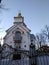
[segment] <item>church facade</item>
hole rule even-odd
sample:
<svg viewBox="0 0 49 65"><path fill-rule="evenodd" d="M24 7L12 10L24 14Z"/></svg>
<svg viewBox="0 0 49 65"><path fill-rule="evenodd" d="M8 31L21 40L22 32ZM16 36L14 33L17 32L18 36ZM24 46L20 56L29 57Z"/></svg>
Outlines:
<svg viewBox="0 0 49 65"><path fill-rule="evenodd" d="M32 44L34 39L35 39L35 36L33 34L30 34L31 30L26 26L26 24L24 23L24 17L21 16L21 13L18 13L18 16L17 17L14 17L14 22L13 22L13 26L8 29L8 30L5 31L8 33L5 35L5 37L4 37L4 44L3 44L4 50L3 51L4 54L3 55L6 58L5 56L6 56L7 54L14 53L14 54L12 54L10 55L10 59L22 59L22 58L26 58L29 59L29 50L30 50L30 44ZM18 50L19 52L17 52L15 53L15 51L11 49L15 49L15 50ZM21 52L21 55L20 52ZM25 52L25 53L22 52ZM28 54L28 57L27 57ZM10 47L11 47L11 48ZM26 53L26 54L25 54ZM24 56L25 56L25 57Z"/></svg>
<svg viewBox="0 0 49 65"><path fill-rule="evenodd" d="M18 13L18 16L14 17L14 19L13 26L12 26L7 30L6 31L7 33L4 38L4 43L2 47L0 44L0 65L49 65L49 46L43 46L37 49L35 48L36 46L36 39L34 35L35 34L30 34L31 31L24 22L24 17L22 17L21 13Z"/></svg>

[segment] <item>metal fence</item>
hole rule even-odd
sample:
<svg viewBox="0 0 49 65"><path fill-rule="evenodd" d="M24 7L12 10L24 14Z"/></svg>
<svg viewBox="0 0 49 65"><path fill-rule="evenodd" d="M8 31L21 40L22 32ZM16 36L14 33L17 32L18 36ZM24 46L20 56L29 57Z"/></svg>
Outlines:
<svg viewBox="0 0 49 65"><path fill-rule="evenodd" d="M38 53L35 49L35 46L33 46L32 48L31 46L29 53L27 50L26 52L21 50L19 50L12 48L12 49L16 50L14 51L18 53L18 51L21 55L21 53L25 54L25 56L22 58L18 60L16 60L10 59L10 55L8 54L6 57L2 58L1 57L2 53L0 56L0 65L49 65L49 55L47 53L45 54ZM9 59L5 58L8 57L9 57ZM12 55L14 54L12 53L11 53ZM34 49L34 50L33 51L33 49ZM26 56L26 59L25 57Z"/></svg>
<svg viewBox="0 0 49 65"><path fill-rule="evenodd" d="M24 59L18 60L13 60L7 59L3 59L1 60L0 61L0 65L29 65L29 60Z"/></svg>
<svg viewBox="0 0 49 65"><path fill-rule="evenodd" d="M49 56L47 55L43 55L35 57L37 58L36 63L37 61L37 65L49 65Z"/></svg>

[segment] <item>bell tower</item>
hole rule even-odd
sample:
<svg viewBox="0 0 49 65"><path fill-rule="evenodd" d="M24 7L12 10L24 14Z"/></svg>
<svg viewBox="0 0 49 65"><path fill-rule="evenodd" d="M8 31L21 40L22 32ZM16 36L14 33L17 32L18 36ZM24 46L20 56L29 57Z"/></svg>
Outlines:
<svg viewBox="0 0 49 65"><path fill-rule="evenodd" d="M24 17L22 17L20 12L19 12L17 17L14 17L14 25L16 23L20 23L24 22Z"/></svg>

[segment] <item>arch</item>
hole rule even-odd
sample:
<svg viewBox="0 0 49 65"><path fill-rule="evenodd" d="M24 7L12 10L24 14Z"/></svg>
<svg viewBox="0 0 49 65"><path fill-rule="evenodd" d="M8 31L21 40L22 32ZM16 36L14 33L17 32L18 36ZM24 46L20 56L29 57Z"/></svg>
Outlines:
<svg viewBox="0 0 49 65"><path fill-rule="evenodd" d="M21 36L21 32L20 31L16 31L15 35L16 34L20 34Z"/></svg>
<svg viewBox="0 0 49 65"><path fill-rule="evenodd" d="M14 40L15 43L21 43L22 37L21 36L21 32L20 31L16 31L15 33Z"/></svg>

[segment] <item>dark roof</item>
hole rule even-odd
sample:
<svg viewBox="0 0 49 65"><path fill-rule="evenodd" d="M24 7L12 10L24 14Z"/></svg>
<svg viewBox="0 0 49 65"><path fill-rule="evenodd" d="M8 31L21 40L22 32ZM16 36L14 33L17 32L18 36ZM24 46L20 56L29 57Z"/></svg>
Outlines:
<svg viewBox="0 0 49 65"><path fill-rule="evenodd" d="M30 39L32 42L35 38L36 39L34 34L30 34Z"/></svg>

